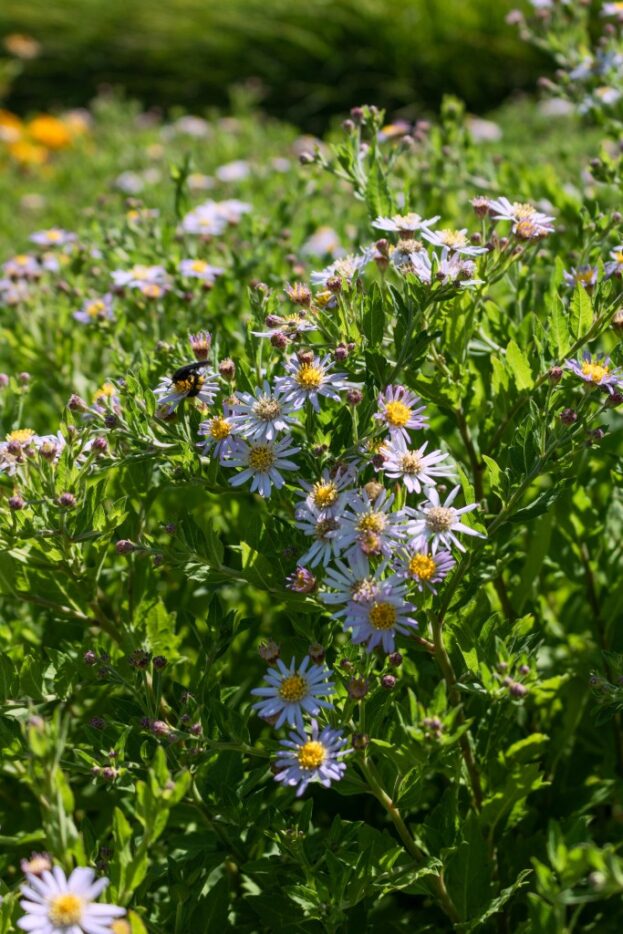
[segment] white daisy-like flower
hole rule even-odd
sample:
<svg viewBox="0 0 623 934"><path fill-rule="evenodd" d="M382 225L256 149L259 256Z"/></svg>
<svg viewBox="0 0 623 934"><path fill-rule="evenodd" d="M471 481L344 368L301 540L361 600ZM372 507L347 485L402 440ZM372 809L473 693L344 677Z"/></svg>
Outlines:
<svg viewBox="0 0 623 934"><path fill-rule="evenodd" d="M513 223L512 232L523 239L541 238L554 231L553 221L555 217L547 215L528 203L518 202L510 202L508 198L502 196L498 199L492 199L489 203L489 212L494 220L507 220Z"/></svg>
<svg viewBox="0 0 623 934"><path fill-rule="evenodd" d="M154 392L158 400L159 406L171 413L184 399L195 398L208 405L212 404L218 389L218 376L212 372L203 372L207 366L207 362L204 367L199 367L186 374L182 374L176 379L168 377L163 377Z"/></svg>
<svg viewBox="0 0 623 934"><path fill-rule="evenodd" d="M30 235L30 240L34 243L40 246L51 247L61 247L75 242L77 238L76 234L59 228L50 228L50 229L38 231Z"/></svg>
<svg viewBox="0 0 623 934"><path fill-rule="evenodd" d="M338 542L340 548L348 553L360 551L367 555L390 555L398 543L405 539L405 513L401 510L393 512L391 510L395 497L383 489L372 502L364 491L353 495L347 505L342 518Z"/></svg>
<svg viewBox="0 0 623 934"><path fill-rule="evenodd" d="M451 253L455 253L460 255L475 256L487 252L487 248L483 246L477 246L471 244L467 235L467 228L458 230L448 229L444 229L436 231L422 230L422 237L435 246L447 248Z"/></svg>
<svg viewBox="0 0 623 934"><path fill-rule="evenodd" d="M17 926L22 930L36 934L111 934L113 920L126 914L125 909L116 905L96 903L96 900L109 883L107 878L95 879L95 872L90 868L77 867L68 878L59 866L55 866L51 871L45 870L40 878L28 872L26 883L21 884L21 892L24 898L19 904L26 914L17 921Z"/></svg>
<svg viewBox="0 0 623 934"><path fill-rule="evenodd" d="M336 278L343 280L349 283L355 278L359 276L362 271L372 258L374 252L374 248L367 248L359 254L342 257L320 271L311 272L310 279L312 285L326 287L329 280Z"/></svg>
<svg viewBox="0 0 623 934"><path fill-rule="evenodd" d="M401 234L408 235L418 231L427 229L438 221L440 216L435 216L431 218L425 219L415 212L411 212L404 215L395 215L391 217L378 217L372 222L372 226L378 229L388 232L396 232Z"/></svg>
<svg viewBox="0 0 623 934"><path fill-rule="evenodd" d="M413 510L408 507L404 511L413 518L407 524L407 531L412 540L412 546L424 548L430 545L431 554L435 555L441 545L448 549L455 545L462 553L466 550L457 537L457 533L483 538L483 534L464 524L461 520L462 516L478 508L479 504L475 503L456 509L452 504L461 488L457 484L442 504L436 487L428 487L427 492L428 500Z"/></svg>
<svg viewBox="0 0 623 934"><path fill-rule="evenodd" d="M232 406L232 421L241 435L251 441L272 441L278 433L290 430L294 425L299 424L296 416L292 414L295 410L292 402L286 399L283 387L272 389L268 381L264 381L262 388L256 388L254 394L248 393L237 393L237 400Z"/></svg>
<svg viewBox="0 0 623 934"><path fill-rule="evenodd" d="M114 317L113 309L114 299L112 293L106 293L100 297L88 299L84 302L81 308L73 314L74 319L84 324L91 324L97 321L108 320L112 320Z"/></svg>
<svg viewBox="0 0 623 934"><path fill-rule="evenodd" d="M154 285L163 286L168 283L168 276L163 266L157 265L147 266L140 264L136 264L128 270L114 270L112 273L112 279L115 286L119 288L123 287L138 288L142 288L148 285Z"/></svg>
<svg viewBox="0 0 623 934"><path fill-rule="evenodd" d="M319 699L335 693L333 682L329 681L331 671L324 665L310 665L310 657L306 655L297 670L294 657L288 668L280 658L276 663L276 667L269 668L265 676L268 686L254 689L250 693L263 699L253 705L260 716L267 718L277 717L274 725L277 730L285 723L304 731L303 713L315 716L324 708L331 709L333 705L329 701Z"/></svg>
<svg viewBox="0 0 623 934"><path fill-rule="evenodd" d="M296 509L296 527L309 537L314 539L312 545L298 561L300 565L314 567L321 563L325 566L342 551L339 538L340 528L340 519L334 515L328 515L326 511L306 503Z"/></svg>
<svg viewBox="0 0 623 934"><path fill-rule="evenodd" d="M384 459L383 470L388 478L401 480L407 490L411 493L420 493L423 486L434 486L438 477L450 477L453 473L452 465L440 463L447 459L448 455L438 450L425 453L428 441L415 451L408 448L402 435L396 434L381 448L380 452Z"/></svg>
<svg viewBox="0 0 623 934"><path fill-rule="evenodd" d="M276 765L279 770L275 775L275 780L297 788L297 797L302 795L310 783L318 782L327 787L342 778L346 769L346 764L340 760L353 750L346 748L347 742L340 731L325 727L320 733L316 719L311 721L311 735L302 731L290 733L290 739L281 741L281 748L276 760Z"/></svg>
<svg viewBox="0 0 623 934"><path fill-rule="evenodd" d="M354 644L365 644L369 653L379 646L388 654L394 651L396 633L408 635L419 626L412 614L417 607L405 599L406 585L403 580L396 577L385 580L378 595L372 600L348 603L343 625L345 630L353 629L351 637Z"/></svg>
<svg viewBox="0 0 623 934"><path fill-rule="evenodd" d="M319 400L319 395L338 401L340 397L339 392L354 388L354 384L347 381L344 374L331 372L333 365L330 355L326 354L322 359L314 356L310 359L306 357L303 362L295 355L284 365L288 375L276 378L275 384L278 390L283 392L283 398L292 403L295 409L303 407L308 400L316 411L320 411Z"/></svg>
<svg viewBox="0 0 623 934"><path fill-rule="evenodd" d="M215 210L215 202L211 201L198 206L186 214L182 219L179 228L180 232L204 237L219 236L224 232L227 226L227 221L222 215Z"/></svg>
<svg viewBox="0 0 623 934"><path fill-rule="evenodd" d="M204 260L198 259L184 259L179 262L178 269L181 275L190 278L194 278L211 285L216 281L216 278L224 273L223 267L214 266Z"/></svg>
<svg viewBox="0 0 623 934"><path fill-rule="evenodd" d="M292 446L291 438L287 437L270 443L266 441L249 443L238 439L226 462L227 466L244 468L240 473L230 479L230 484L236 487L251 480L251 492L257 492L264 497L270 497L273 485L277 490L283 487L285 480L279 471L296 471L299 467L288 457L299 452L301 448Z"/></svg>
<svg viewBox="0 0 623 934"><path fill-rule="evenodd" d="M222 165L217 168L214 173L217 179L222 182L232 182L241 181L247 178L251 172L251 166L249 162L245 160L236 160Z"/></svg>

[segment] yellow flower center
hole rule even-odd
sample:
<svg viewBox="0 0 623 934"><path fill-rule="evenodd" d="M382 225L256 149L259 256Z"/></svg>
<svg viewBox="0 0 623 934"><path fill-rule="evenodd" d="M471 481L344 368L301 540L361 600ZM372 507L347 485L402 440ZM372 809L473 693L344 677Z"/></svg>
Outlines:
<svg viewBox="0 0 623 934"><path fill-rule="evenodd" d="M534 222L528 218L522 220L517 223L515 230L517 236L523 239L530 239L539 235L540 230Z"/></svg>
<svg viewBox="0 0 623 934"><path fill-rule="evenodd" d="M272 449L266 445L257 445L250 450L249 457L249 466L260 472L266 472L272 467L276 459Z"/></svg>
<svg viewBox="0 0 623 934"><path fill-rule="evenodd" d="M395 427L405 427L411 416L411 410L408 405L400 401L389 401L385 407L385 415L389 424Z"/></svg>
<svg viewBox="0 0 623 934"><path fill-rule="evenodd" d="M225 439L231 434L231 427L228 421L224 418L220 416L216 416L209 422L209 429L211 437L218 441Z"/></svg>
<svg viewBox="0 0 623 934"><path fill-rule="evenodd" d="M148 268L144 266L134 266L131 271L133 278L141 281L147 279L149 272Z"/></svg>
<svg viewBox="0 0 623 934"><path fill-rule="evenodd" d="M583 375L588 377L591 382L596 383L600 383L604 377L608 374L609 370L608 366L595 363L584 362L582 366L582 371Z"/></svg>
<svg viewBox="0 0 623 934"><path fill-rule="evenodd" d="M100 315L105 309L105 304L102 300L97 300L92 302L87 305L86 310L87 314L91 317L96 317Z"/></svg>
<svg viewBox="0 0 623 934"><path fill-rule="evenodd" d="M162 287L154 283L147 283L143 288L143 294L148 297L156 298L160 297L163 293Z"/></svg>
<svg viewBox="0 0 623 934"><path fill-rule="evenodd" d="M377 602L370 608L369 617L370 622L375 629L384 631L392 628L396 622L396 612L395 608L392 604L384 602Z"/></svg>
<svg viewBox="0 0 623 934"><path fill-rule="evenodd" d="M420 252L423 248L422 242L416 239L408 238L399 240L396 246L396 250L403 253L415 253Z"/></svg>
<svg viewBox="0 0 623 934"><path fill-rule="evenodd" d="M19 265L27 265L31 258L27 255L21 254L14 257L13 262Z"/></svg>
<svg viewBox="0 0 623 934"><path fill-rule="evenodd" d="M336 485L332 482L317 482L312 489L312 498L314 505L320 508L326 508L334 505L338 497L338 491Z"/></svg>
<svg viewBox="0 0 623 934"><path fill-rule="evenodd" d="M613 256L613 257L617 263L623 264L623 251L616 251Z"/></svg>
<svg viewBox="0 0 623 934"><path fill-rule="evenodd" d="M200 260L194 260L191 266L192 271L200 273L205 271L207 268L207 262Z"/></svg>
<svg viewBox="0 0 623 934"><path fill-rule="evenodd" d="M454 513L452 509L439 506L434 506L426 512L426 523L430 529L436 532L444 532L450 530L454 522Z"/></svg>
<svg viewBox="0 0 623 934"><path fill-rule="evenodd" d="M408 452L402 455L400 463L402 471L409 474L416 474L420 472L422 468L422 462L420 457L414 452Z"/></svg>
<svg viewBox="0 0 623 934"><path fill-rule="evenodd" d="M61 232L56 230L51 230L46 233L46 239L50 242L58 242L61 238Z"/></svg>
<svg viewBox="0 0 623 934"><path fill-rule="evenodd" d="M19 429L8 434L6 438L7 442L12 442L20 444L25 444L29 442L36 432L30 429Z"/></svg>
<svg viewBox="0 0 623 934"><path fill-rule="evenodd" d="M281 411L281 405L277 400L267 396L262 396L253 406L253 414L262 420L268 422L278 417Z"/></svg>
<svg viewBox="0 0 623 934"><path fill-rule="evenodd" d="M417 553L411 557L408 566L408 570L410 575L422 581L430 581L434 575L436 570L436 565L435 561L431 556L421 553Z"/></svg>
<svg viewBox="0 0 623 934"><path fill-rule="evenodd" d="M536 213L536 209L531 204L516 202L512 206L515 217L519 220L531 218Z"/></svg>
<svg viewBox="0 0 623 934"><path fill-rule="evenodd" d="M308 685L306 679L302 676L298 674L294 674L282 680L279 690L279 696L288 702L297 702L303 699L308 694Z"/></svg>
<svg viewBox="0 0 623 934"><path fill-rule="evenodd" d="M326 750L322 743L315 741L309 741L299 748L298 758L299 766L304 769L310 770L318 768L324 762L326 755Z"/></svg>
<svg viewBox="0 0 623 934"><path fill-rule="evenodd" d="M296 381L304 390L314 390L321 386L323 379L323 373L322 369L315 365L306 363L300 367L296 375Z"/></svg>
<svg viewBox="0 0 623 934"><path fill-rule="evenodd" d="M459 231L448 229L444 229L438 232L443 244L451 248L465 246L467 242L465 234Z"/></svg>
<svg viewBox="0 0 623 934"><path fill-rule="evenodd" d="M63 926L67 926L81 922L83 915L83 903L82 899L75 895L70 893L66 893L55 897L49 902L48 918L54 925Z"/></svg>
<svg viewBox="0 0 623 934"><path fill-rule="evenodd" d="M361 517L357 524L357 531L362 532L370 532L378 534L385 529L387 522L386 516L382 513L378 512L369 512Z"/></svg>
<svg viewBox="0 0 623 934"><path fill-rule="evenodd" d="M576 282L584 284L591 284L592 280L593 274L592 270L588 269L583 271L578 271L575 276Z"/></svg>

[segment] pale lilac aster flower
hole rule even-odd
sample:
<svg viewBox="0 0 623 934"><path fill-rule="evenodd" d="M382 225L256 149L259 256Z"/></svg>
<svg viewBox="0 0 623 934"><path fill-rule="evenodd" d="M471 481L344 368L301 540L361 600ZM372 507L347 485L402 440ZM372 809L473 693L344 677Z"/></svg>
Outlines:
<svg viewBox="0 0 623 934"><path fill-rule="evenodd" d="M310 279L312 285L326 287L329 280L336 278L343 280L349 283L355 278L359 276L363 270L371 260L373 255L373 248L367 248L359 254L342 257L320 271L311 272Z"/></svg>
<svg viewBox="0 0 623 934"><path fill-rule="evenodd" d="M6 305L11 306L15 305L27 300L30 294L28 284L24 279L15 280L7 279L0 279L0 302Z"/></svg>
<svg viewBox="0 0 623 934"><path fill-rule="evenodd" d="M464 524L461 520L463 515L479 507L478 503L470 504L459 509L454 508L452 504L461 488L457 484L442 504L436 487L429 487L426 491L429 500L421 504L415 509L406 508L405 513L413 518L407 523L407 531L412 541L411 546L423 549L429 544L431 552L434 556L441 546L450 549L454 544L462 553L466 550L457 537L457 533L484 538L483 534Z"/></svg>
<svg viewBox="0 0 623 934"><path fill-rule="evenodd" d="M35 257L27 254L19 254L11 258L4 263L2 267L3 272L8 278L15 279L26 279L37 278L41 272L41 266Z"/></svg>
<svg viewBox="0 0 623 934"><path fill-rule="evenodd" d="M388 654L394 651L396 633L408 635L419 626L412 614L416 609L415 605L405 600L405 583L401 579L391 578L383 582L380 593L373 601L351 602L348 606L343 625L345 630L352 629L351 638L354 644L365 644L367 651L371 652L378 646L382 646L383 650Z"/></svg>
<svg viewBox="0 0 623 934"><path fill-rule="evenodd" d="M623 22L623 2L607 2L603 4L600 15L606 17L614 17Z"/></svg>
<svg viewBox="0 0 623 934"><path fill-rule="evenodd" d="M271 338L276 334L280 333L293 340L298 338L301 333L317 330L318 326L317 322L302 312L295 312L286 316L276 315L271 315L265 320L271 324L263 331L252 331L251 333L255 336L263 338Z"/></svg>
<svg viewBox="0 0 623 934"><path fill-rule="evenodd" d="M277 717L274 728L278 729L285 723L302 731L304 730L303 712L315 717L323 708L332 709L333 705L321 698L335 693L333 682L329 681L331 671L324 665L310 665L310 656L305 656L297 670L294 657L288 668L280 658L274 667L267 670L265 677L268 686L254 689L250 693L263 699L252 705L260 716L267 718Z"/></svg>
<svg viewBox="0 0 623 934"><path fill-rule="evenodd" d="M285 366L288 375L276 378L275 383L278 390L283 392L285 400L291 401L295 409L303 407L308 400L316 411L320 411L319 400L319 395L338 401L340 397L339 392L355 387L340 373L332 373L333 362L328 354L322 358L315 357L309 362L301 362L297 356L292 356Z"/></svg>
<svg viewBox="0 0 623 934"><path fill-rule="evenodd" d="M424 250L419 250L408 255L409 264L401 263L400 266L404 271L413 273L419 281L426 285L431 285L434 272L432 261L428 253Z"/></svg>
<svg viewBox="0 0 623 934"><path fill-rule="evenodd" d="M161 285L166 285L168 278L166 271L163 266L157 265L148 266L137 264L127 270L113 270L112 275L113 284L117 287L121 287L140 288L146 284Z"/></svg>
<svg viewBox="0 0 623 934"><path fill-rule="evenodd" d="M198 434L206 439L197 445L205 456L211 452L222 464L233 454L236 440L235 428L228 409L222 415L215 415L202 422L199 427Z"/></svg>
<svg viewBox="0 0 623 934"><path fill-rule="evenodd" d="M482 280L474 278L476 268L473 260L463 259L456 253L450 253L444 248L440 257L435 254L434 258L435 280L443 285L457 285L463 288L469 288L482 284Z"/></svg>
<svg viewBox="0 0 623 934"><path fill-rule="evenodd" d="M55 866L52 871L44 871L41 877L28 873L26 877L27 881L20 886L24 898L19 904L26 914L17 921L17 926L22 930L36 934L110 934L114 919L125 915L125 909L119 906L95 902L110 881L106 878L95 879L94 869L81 867L75 868L68 878L59 866Z"/></svg>
<svg viewBox="0 0 623 934"><path fill-rule="evenodd" d="M26 462L27 457L33 455L39 438L32 429L17 429L7 434L4 441L0 443L0 473L5 473L9 476L14 476L20 466Z"/></svg>
<svg viewBox="0 0 623 934"><path fill-rule="evenodd" d="M276 489L281 489L286 481L279 471L297 471L298 465L287 458L299 452L301 448L292 446L291 438L287 437L273 442L258 442L250 443L238 439L227 461L227 466L245 468L229 480L230 484L236 487L251 480L250 492L257 492L264 497L270 497L273 485Z"/></svg>
<svg viewBox="0 0 623 934"><path fill-rule="evenodd" d="M396 232L402 234L408 235L418 231L427 229L439 220L439 216L435 216L431 218L425 219L415 212L412 212L404 215L395 215L391 217L378 217L372 222L372 226L378 229L388 232Z"/></svg>
<svg viewBox="0 0 623 934"><path fill-rule="evenodd" d="M227 226L227 221L215 208L215 202L210 201L198 206L189 212L183 217L179 228L181 232L204 237L219 236L224 232Z"/></svg>
<svg viewBox="0 0 623 934"><path fill-rule="evenodd" d="M619 245L609 253L610 261L605 263L604 270L607 277L610 277L614 275L619 276L623 275L623 245Z"/></svg>
<svg viewBox="0 0 623 934"><path fill-rule="evenodd" d="M299 422L294 414L294 404L285 397L285 391L282 386L272 389L268 381L264 381L262 388L256 388L254 393L237 393L237 400L232 406L232 421L241 435L251 441L257 442L273 440L279 432L288 431Z"/></svg>
<svg viewBox="0 0 623 934"><path fill-rule="evenodd" d="M340 521L336 516L328 516L326 512L314 506L304 505L298 507L296 511L296 527L309 537L314 539L312 545L299 559L299 564L314 567L321 563L326 566L341 550L339 539Z"/></svg>
<svg viewBox="0 0 623 934"><path fill-rule="evenodd" d="M352 494L351 488L356 472L351 467L347 467L333 471L324 470L320 478L313 483L301 480L302 491L297 491L297 495L304 497L306 504L311 508L317 509L326 516L340 514Z"/></svg>
<svg viewBox="0 0 623 934"><path fill-rule="evenodd" d="M589 292L596 284L598 276L598 269L589 265L583 265L577 268L572 267L568 270L563 271L564 280L566 285L573 288L577 285L581 285Z"/></svg>
<svg viewBox="0 0 623 934"><path fill-rule="evenodd" d="M51 247L61 247L75 242L77 238L76 234L59 228L50 228L50 229L38 231L32 234L29 239L36 244L40 246Z"/></svg>
<svg viewBox="0 0 623 934"><path fill-rule="evenodd" d="M166 409L170 414L184 399L195 398L208 405L212 404L218 389L218 376L212 372L204 372L205 367L197 369L189 375L175 381L169 377L163 377L154 392L157 398L160 407Z"/></svg>
<svg viewBox="0 0 623 934"><path fill-rule="evenodd" d="M513 223L512 232L525 239L540 238L554 231L553 221L554 217L547 215L528 203L515 202L511 203L505 196L498 199L492 199L488 207L493 220L507 220Z"/></svg>
<svg viewBox="0 0 623 934"><path fill-rule="evenodd" d="M367 556L360 552L356 552L349 556L348 562L338 558L333 566L327 568L323 582L323 586L332 589L323 591L319 594L319 598L324 604L335 605L355 603L369 603L378 598L383 584L382 577L386 567L386 562L382 562L380 566L372 574ZM336 617L347 615L348 609L335 612Z"/></svg>
<svg viewBox="0 0 623 934"><path fill-rule="evenodd" d="M97 321L108 320L113 320L114 317L113 310L114 299L111 293L106 293L100 297L88 299L84 302L80 310L74 312L73 317L78 321L84 324L91 324Z"/></svg>
<svg viewBox="0 0 623 934"><path fill-rule="evenodd" d="M216 278L224 273L223 267L214 266L203 260L199 259L185 259L180 261L178 268L181 275L190 278L194 278L211 285L216 281Z"/></svg>
<svg viewBox="0 0 623 934"><path fill-rule="evenodd" d="M297 798L303 794L310 783L319 782L325 787L330 787L331 783L342 778L346 769L346 764L340 760L353 750L344 748L348 743L340 731L325 727L320 733L317 722L314 718L311 722L311 735L302 731L290 733L290 739L281 741L281 749L277 756L276 765L279 770L275 776L275 780L292 787L297 786Z"/></svg>
<svg viewBox="0 0 623 934"><path fill-rule="evenodd" d="M315 575L305 567L298 565L295 571L287 577L286 582L288 589L298 593L308 594L314 591L317 586L317 579Z"/></svg>
<svg viewBox="0 0 623 934"><path fill-rule="evenodd" d="M226 199L216 203L216 208L217 214L223 218L229 224L234 225L239 223L244 215L252 211L252 204L238 199Z"/></svg>
<svg viewBox="0 0 623 934"><path fill-rule="evenodd" d="M395 497L383 489L372 502L365 492L354 494L345 508L338 539L339 548L349 554L360 551L367 555L390 555L397 545L405 539L405 514L402 510L393 512L391 510Z"/></svg>
<svg viewBox="0 0 623 934"><path fill-rule="evenodd" d="M412 450L407 447L401 434L395 434L388 443L384 444L380 451L384 459L384 463L382 469L389 478L401 480L408 492L419 494L424 486L434 486L438 477L450 477L453 473L452 465L440 463L447 459L448 455L440 451L432 451L426 455L427 441L418 450Z"/></svg>
<svg viewBox="0 0 623 934"><path fill-rule="evenodd" d="M424 414L426 406L418 406L420 398L402 385L388 385L378 398L379 412L375 414L374 418L385 426L392 436L402 436L408 443L410 439L408 429L419 430L427 426L428 420Z"/></svg>
<svg viewBox="0 0 623 934"><path fill-rule="evenodd" d="M345 250L341 247L337 233L331 227L323 226L318 228L312 236L305 242L301 248L301 255L306 257L309 256L324 256L329 255L337 257L344 254Z"/></svg>
<svg viewBox="0 0 623 934"><path fill-rule="evenodd" d="M589 352L585 350L582 361L566 360L564 366L585 382L594 387L598 387L607 390L611 395L623 382L623 374L619 367L613 367L609 357L599 354L594 357Z"/></svg>
<svg viewBox="0 0 623 934"><path fill-rule="evenodd" d="M475 256L487 252L487 247L472 245L467 236L467 231L465 228L460 230L444 229L436 231L422 230L422 237L435 246L447 248L451 253L455 253L460 255Z"/></svg>
<svg viewBox="0 0 623 934"><path fill-rule="evenodd" d="M245 160L236 160L222 165L216 169L214 174L219 181L227 183L241 181L247 178L251 172L251 166L249 162Z"/></svg>
<svg viewBox="0 0 623 934"><path fill-rule="evenodd" d="M434 594L438 593L433 585L443 580L455 564L455 560L449 551L442 550L432 554L417 548L410 548L399 554L394 566L398 574L415 583L420 591L427 589Z"/></svg>

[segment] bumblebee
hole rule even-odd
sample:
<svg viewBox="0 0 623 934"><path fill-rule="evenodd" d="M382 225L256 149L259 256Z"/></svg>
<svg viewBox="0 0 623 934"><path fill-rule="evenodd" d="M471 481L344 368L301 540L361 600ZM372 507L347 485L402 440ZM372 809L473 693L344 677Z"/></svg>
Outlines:
<svg viewBox="0 0 623 934"><path fill-rule="evenodd" d="M176 391L185 393L188 398L196 397L199 393L205 381L205 377L200 373L208 365L206 361L195 361L195 362L187 364L177 369L170 378L172 384Z"/></svg>

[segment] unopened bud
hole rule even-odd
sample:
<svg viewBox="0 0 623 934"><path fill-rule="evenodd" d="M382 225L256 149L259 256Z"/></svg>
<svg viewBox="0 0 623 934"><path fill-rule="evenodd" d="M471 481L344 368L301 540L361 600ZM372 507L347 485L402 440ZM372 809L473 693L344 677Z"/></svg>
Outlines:
<svg viewBox="0 0 623 934"><path fill-rule="evenodd" d="M221 377L229 381L233 381L235 379L236 371L236 366L234 361L230 358L224 358L219 364L218 370Z"/></svg>
<svg viewBox="0 0 623 934"><path fill-rule="evenodd" d="M133 553L136 549L136 545L132 541L128 540L120 540L115 543L115 549L118 554L123 555Z"/></svg>
<svg viewBox="0 0 623 934"><path fill-rule="evenodd" d="M565 408L562 412L560 416L562 423L569 426L574 424L577 420L578 416L576 412L571 408Z"/></svg>
<svg viewBox="0 0 623 934"><path fill-rule="evenodd" d="M74 495L68 492L66 492L61 494L58 498L58 504L63 508L69 509L76 507L76 499Z"/></svg>

